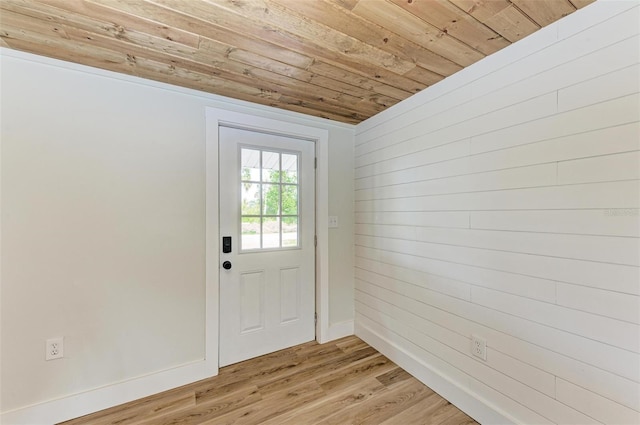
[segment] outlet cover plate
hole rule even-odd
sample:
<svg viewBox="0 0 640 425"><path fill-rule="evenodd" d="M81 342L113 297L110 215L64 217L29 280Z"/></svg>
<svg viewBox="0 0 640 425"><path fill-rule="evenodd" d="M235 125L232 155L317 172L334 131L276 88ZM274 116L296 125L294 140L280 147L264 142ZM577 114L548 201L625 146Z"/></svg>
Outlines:
<svg viewBox="0 0 640 425"><path fill-rule="evenodd" d="M486 340L481 337L476 335L472 335L471 340L471 354L483 360L486 361Z"/></svg>
<svg viewBox="0 0 640 425"><path fill-rule="evenodd" d="M52 338L46 340L46 345L45 360L53 360L63 358L64 354L64 340L63 336L58 338Z"/></svg>

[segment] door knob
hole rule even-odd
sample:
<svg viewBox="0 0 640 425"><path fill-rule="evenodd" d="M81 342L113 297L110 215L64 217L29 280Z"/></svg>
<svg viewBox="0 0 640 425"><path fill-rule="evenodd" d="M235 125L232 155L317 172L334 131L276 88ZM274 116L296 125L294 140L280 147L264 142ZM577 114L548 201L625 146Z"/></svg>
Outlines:
<svg viewBox="0 0 640 425"><path fill-rule="evenodd" d="M232 265L230 261L224 261L222 265L225 270L228 270L232 268Z"/></svg>

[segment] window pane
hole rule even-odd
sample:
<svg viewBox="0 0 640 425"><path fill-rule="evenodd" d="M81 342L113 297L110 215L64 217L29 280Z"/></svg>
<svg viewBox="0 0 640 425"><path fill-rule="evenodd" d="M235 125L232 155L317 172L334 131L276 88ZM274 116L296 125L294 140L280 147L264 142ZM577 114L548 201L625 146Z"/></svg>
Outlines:
<svg viewBox="0 0 640 425"><path fill-rule="evenodd" d="M262 177L264 182L280 182L280 154L275 152L271 152L263 151L262 156Z"/></svg>
<svg viewBox="0 0 640 425"><path fill-rule="evenodd" d="M282 217L282 247L294 247L298 246L298 217Z"/></svg>
<svg viewBox="0 0 640 425"><path fill-rule="evenodd" d="M243 181L260 181L260 150L248 149L243 148L241 151L241 177Z"/></svg>
<svg viewBox="0 0 640 425"><path fill-rule="evenodd" d="M263 217L263 248L280 248L280 219L275 217Z"/></svg>
<svg viewBox="0 0 640 425"><path fill-rule="evenodd" d="M295 248L300 246L299 221L298 215L300 206L299 193L299 154L273 151L264 151L260 149L241 148L241 233L240 250L276 249L281 248Z"/></svg>
<svg viewBox="0 0 640 425"><path fill-rule="evenodd" d="M260 190L261 184L257 183L241 183L242 198L241 213L243 215L260 215Z"/></svg>
<svg viewBox="0 0 640 425"><path fill-rule="evenodd" d="M276 184L263 184L263 215L280 215L280 185Z"/></svg>
<svg viewBox="0 0 640 425"><path fill-rule="evenodd" d="M260 217L242 217L241 240L241 249L243 250L260 249L260 239L261 235L260 230Z"/></svg>
<svg viewBox="0 0 640 425"><path fill-rule="evenodd" d="M298 187L295 185L282 185L282 215L298 215Z"/></svg>
<svg viewBox="0 0 640 425"><path fill-rule="evenodd" d="M290 154L282 154L282 183L298 183L298 155Z"/></svg>

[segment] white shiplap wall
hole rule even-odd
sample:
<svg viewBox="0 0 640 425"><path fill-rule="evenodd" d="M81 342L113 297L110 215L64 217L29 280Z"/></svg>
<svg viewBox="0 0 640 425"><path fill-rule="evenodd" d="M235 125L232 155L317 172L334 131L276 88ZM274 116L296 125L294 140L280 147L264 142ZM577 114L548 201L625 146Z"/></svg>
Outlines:
<svg viewBox="0 0 640 425"><path fill-rule="evenodd" d="M640 182L640 54L638 2L600 0L356 127L356 333L482 422L500 422L578 424L640 424ZM469 354L472 333L487 339L487 361L479 360Z"/></svg>

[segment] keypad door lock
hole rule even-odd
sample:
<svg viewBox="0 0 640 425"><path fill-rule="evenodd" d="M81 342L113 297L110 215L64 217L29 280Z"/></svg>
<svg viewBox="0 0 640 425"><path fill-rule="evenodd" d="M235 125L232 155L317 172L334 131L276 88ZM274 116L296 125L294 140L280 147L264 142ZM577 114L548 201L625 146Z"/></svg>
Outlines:
<svg viewBox="0 0 640 425"><path fill-rule="evenodd" d="M228 236L224 236L222 239L222 252L225 253L231 253L232 251L232 237Z"/></svg>

